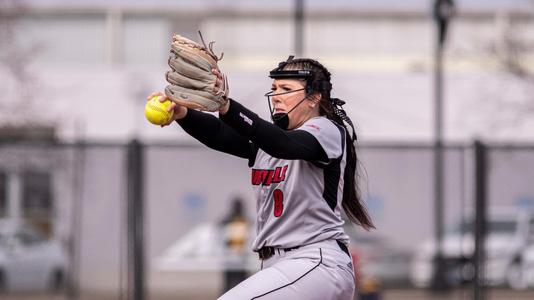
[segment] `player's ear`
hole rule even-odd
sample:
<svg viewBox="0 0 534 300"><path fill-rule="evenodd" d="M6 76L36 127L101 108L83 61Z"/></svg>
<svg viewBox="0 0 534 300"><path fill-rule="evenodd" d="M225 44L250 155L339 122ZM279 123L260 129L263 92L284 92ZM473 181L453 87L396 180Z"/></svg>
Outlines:
<svg viewBox="0 0 534 300"><path fill-rule="evenodd" d="M319 93L317 92L310 95L309 100L309 105L312 109L313 108L319 105L320 101L322 97L323 96Z"/></svg>

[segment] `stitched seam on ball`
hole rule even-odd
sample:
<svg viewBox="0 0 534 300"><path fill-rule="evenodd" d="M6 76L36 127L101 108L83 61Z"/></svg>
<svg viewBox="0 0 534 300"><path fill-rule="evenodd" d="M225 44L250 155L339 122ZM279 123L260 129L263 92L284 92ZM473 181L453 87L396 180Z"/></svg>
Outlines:
<svg viewBox="0 0 534 300"><path fill-rule="evenodd" d="M150 103L149 105L151 109L155 110L162 113L168 113L168 112L164 110L160 107L153 105L155 104Z"/></svg>

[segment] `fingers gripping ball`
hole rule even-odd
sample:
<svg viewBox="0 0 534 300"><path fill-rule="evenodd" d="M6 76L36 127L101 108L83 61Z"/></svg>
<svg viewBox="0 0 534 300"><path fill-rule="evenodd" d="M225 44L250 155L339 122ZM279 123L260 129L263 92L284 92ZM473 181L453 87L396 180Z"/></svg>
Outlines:
<svg viewBox="0 0 534 300"><path fill-rule="evenodd" d="M145 109L145 115L148 121L153 124L158 125L164 125L168 123L172 119L173 115L173 111L167 111L172 102L168 100L160 102L157 95L149 100L146 104Z"/></svg>

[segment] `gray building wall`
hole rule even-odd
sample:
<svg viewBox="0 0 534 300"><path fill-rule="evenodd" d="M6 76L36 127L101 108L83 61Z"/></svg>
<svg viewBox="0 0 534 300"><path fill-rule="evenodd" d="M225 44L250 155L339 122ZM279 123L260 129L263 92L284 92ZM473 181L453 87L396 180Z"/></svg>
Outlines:
<svg viewBox="0 0 534 300"><path fill-rule="evenodd" d="M174 129L153 128L142 117L145 94L165 87L164 75L170 39L173 31L198 40L196 31L201 29L206 39L216 41L215 50L226 54L220 66L229 76L232 96L268 118L268 114L263 95L270 83L265 73L293 51L294 27L290 5L268 6L255 3L238 8L223 1L210 10L200 4L151 6L145 5L42 5L26 11L16 25L17 39L22 47L36 46L35 55L28 68L38 81L40 93L32 93L36 116L56 125L61 138L71 140L78 138L126 140L134 136L144 139L189 140ZM418 4L403 9L349 5L342 1L326 8L312 1L306 12L304 55L321 60L333 72L335 95L348 100L347 110L360 125L360 135L367 140L429 140L432 136L432 70L434 27L426 5ZM521 10L522 6L507 9L478 11L468 5L465 11L460 11L450 30L450 40L446 54L445 113L445 137L455 140L470 140L474 135L499 140L532 139L532 121L525 117L519 122L511 122L505 115L512 113L498 108L499 101L527 101L530 93L522 91L529 85L504 72L492 50L502 46L507 28L513 26L514 32L527 40L534 36L531 10ZM13 82L3 86L4 101L20 97L21 91L29 88ZM532 53L521 61L532 68ZM497 115L490 119L485 117L490 113ZM73 106L83 102L83 109ZM7 113L6 120L14 117Z"/></svg>

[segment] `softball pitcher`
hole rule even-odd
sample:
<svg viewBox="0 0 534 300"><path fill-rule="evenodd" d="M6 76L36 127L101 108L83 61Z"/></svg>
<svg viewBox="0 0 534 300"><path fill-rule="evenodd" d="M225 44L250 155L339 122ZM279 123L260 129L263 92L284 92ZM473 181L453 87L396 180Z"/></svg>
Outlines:
<svg viewBox="0 0 534 300"><path fill-rule="evenodd" d="M262 269L220 297L224 300L255 299L304 299L308 300L353 299L355 290L355 282L351 256L348 251L349 237L344 233L341 212L342 208L350 220L366 229L374 228L358 193L355 178L357 159L354 143L356 136L353 125L342 108L344 101L331 97L331 74L323 65L313 59L295 59L291 56L268 74L273 80L270 92L266 93L273 122L266 121L231 98L219 108L219 118L184 106L174 102L168 110L174 110L173 119L189 134L210 148L247 159L251 170L251 184L257 196L256 238L253 243L253 249L258 255ZM228 83L218 70L214 68L213 73L217 76L216 89ZM160 102L169 99L161 93L155 93L149 96L160 95Z"/></svg>

